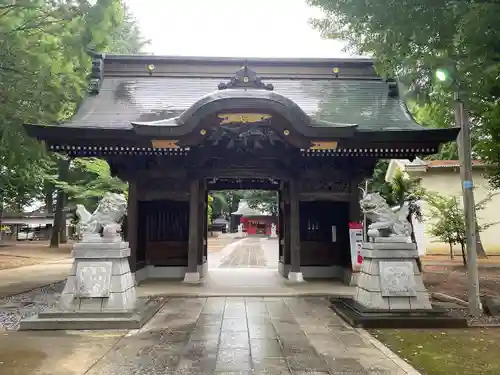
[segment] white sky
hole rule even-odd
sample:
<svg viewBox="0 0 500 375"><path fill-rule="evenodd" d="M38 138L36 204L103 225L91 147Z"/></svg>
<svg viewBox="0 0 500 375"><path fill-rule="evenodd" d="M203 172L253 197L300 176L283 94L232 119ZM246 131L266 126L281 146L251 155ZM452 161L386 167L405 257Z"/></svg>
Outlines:
<svg viewBox="0 0 500 375"><path fill-rule="evenodd" d="M146 52L163 55L259 57L343 57L351 55L342 51L344 43L336 41L323 39L308 23L309 18L321 15L320 10L308 7L304 0L126 0L139 24L144 36L152 41Z"/></svg>

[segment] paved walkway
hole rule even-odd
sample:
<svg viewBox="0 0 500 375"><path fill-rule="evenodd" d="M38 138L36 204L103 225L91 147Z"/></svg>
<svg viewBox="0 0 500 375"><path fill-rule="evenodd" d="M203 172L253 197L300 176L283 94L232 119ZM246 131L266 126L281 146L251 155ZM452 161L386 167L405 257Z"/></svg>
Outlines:
<svg viewBox="0 0 500 375"><path fill-rule="evenodd" d="M0 339L0 373L21 375L36 374L67 375L147 375L151 374L228 375L325 375L329 374L392 375L417 374L400 366L399 360L390 353L374 345L364 332L348 326L328 308L328 302L320 298L173 298L140 330L128 332L11 332Z"/></svg>
<svg viewBox="0 0 500 375"><path fill-rule="evenodd" d="M225 247L218 253L209 253L208 258L209 268L264 268L277 269L279 257L278 240L265 238L253 237L237 240Z"/></svg>
<svg viewBox="0 0 500 375"><path fill-rule="evenodd" d="M219 251L208 255L208 274L200 284L192 285L182 283L178 280L147 280L141 283L138 289L139 295L189 296L194 297L237 296L351 296L354 292L354 288L335 280L316 280L301 284L292 283L282 277L278 272L278 261L279 253L277 240L265 238L251 237L232 242Z"/></svg>

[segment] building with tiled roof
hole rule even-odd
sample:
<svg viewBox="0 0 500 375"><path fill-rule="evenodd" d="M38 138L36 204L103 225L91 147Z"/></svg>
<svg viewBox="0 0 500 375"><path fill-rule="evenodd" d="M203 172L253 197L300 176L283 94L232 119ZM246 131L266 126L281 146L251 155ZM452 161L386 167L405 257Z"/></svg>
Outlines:
<svg viewBox="0 0 500 375"><path fill-rule="evenodd" d="M462 192L460 176L460 164L458 160L424 160L417 158L412 162L407 159L394 159L390 161L386 176L386 181L391 181L398 170L421 179L421 184L426 190L438 193L444 196L455 196L462 199ZM491 190L488 181L484 175L486 164L479 160L472 160L472 171L475 202L478 203L489 195L497 193ZM495 223L499 221L498 214L500 207L500 192L485 205L484 209L478 211L477 216L480 224ZM449 254L448 244L439 243L428 233L433 220L426 220L423 227L423 237L421 241L427 253L438 253ZM494 225L480 233L481 241L487 253L500 252L500 237L498 233L500 227ZM424 212L429 216L429 211L423 203ZM458 254L461 249L457 246L454 250Z"/></svg>

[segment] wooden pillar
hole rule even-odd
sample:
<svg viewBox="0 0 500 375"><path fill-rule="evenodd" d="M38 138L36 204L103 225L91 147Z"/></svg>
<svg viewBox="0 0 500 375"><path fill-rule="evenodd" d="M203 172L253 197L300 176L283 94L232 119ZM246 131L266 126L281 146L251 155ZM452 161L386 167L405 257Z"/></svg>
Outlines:
<svg viewBox="0 0 500 375"><path fill-rule="evenodd" d="M129 181L128 190L128 197L127 220L127 238L131 252L129 258L129 263L131 272L136 272L137 268L137 258L138 236L138 206L137 187L137 182L133 180Z"/></svg>
<svg viewBox="0 0 500 375"><path fill-rule="evenodd" d="M299 204L299 188L297 179L291 179L289 186L290 212L290 224L289 228L290 232L290 242L291 264L291 270L288 279L295 281L303 281L302 273L300 269L301 262L300 257L300 225L299 217L300 219Z"/></svg>
<svg viewBox="0 0 500 375"><path fill-rule="evenodd" d="M198 237L198 264L202 266L204 259L204 243L205 239L204 235L205 229L204 231L204 226L208 224L205 203L206 197L205 199L206 191L204 182L202 182L199 189L198 194L199 213L198 228L197 239Z"/></svg>
<svg viewBox="0 0 500 375"><path fill-rule="evenodd" d="M188 247L188 265L184 280L186 282L198 282L200 278L198 270L198 264L199 230L199 222L200 218L199 207L200 209L199 200L199 193L200 185L199 180L194 179L190 181L189 213L189 224Z"/></svg>
<svg viewBox="0 0 500 375"><path fill-rule="evenodd" d="M360 175L356 176L351 176L350 181L350 189L349 212L349 222L359 222L363 220L360 206L359 201L361 197L361 191L359 187L361 183L364 179L364 176Z"/></svg>

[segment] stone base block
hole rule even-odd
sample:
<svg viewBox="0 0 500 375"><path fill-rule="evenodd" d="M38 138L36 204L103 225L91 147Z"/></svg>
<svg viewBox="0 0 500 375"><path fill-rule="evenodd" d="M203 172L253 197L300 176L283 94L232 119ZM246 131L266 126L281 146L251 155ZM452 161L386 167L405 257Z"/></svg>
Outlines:
<svg viewBox="0 0 500 375"><path fill-rule="evenodd" d="M363 243L363 261L357 282L357 286L353 300L368 309L390 310L401 311L412 311L433 309L416 260L418 256L415 243Z"/></svg>
<svg viewBox="0 0 500 375"><path fill-rule="evenodd" d="M291 270L288 274L288 279L289 281L299 283L304 282L304 280L302 272L291 272Z"/></svg>
<svg viewBox="0 0 500 375"><path fill-rule="evenodd" d="M200 273L198 272L186 272L184 278L184 283L186 283L195 284L200 283Z"/></svg>
<svg viewBox="0 0 500 375"><path fill-rule="evenodd" d="M91 311L95 312L116 311L125 312L135 310L136 294L134 278L130 271L128 259L130 252L127 242L94 242L92 243L76 243L73 250L74 262L59 301L58 310L75 312L80 311Z"/></svg>
<svg viewBox="0 0 500 375"><path fill-rule="evenodd" d="M20 325L20 330L96 330L119 329L139 329L152 317L156 314L166 301L166 298L157 300L141 301L136 309L126 312L114 312L110 311L106 312L84 311L62 311L58 310L41 312L36 316L31 317L21 320Z"/></svg>
<svg viewBox="0 0 500 375"><path fill-rule="evenodd" d="M348 323L354 327L378 329L388 328L399 329L407 328L411 329L430 328L467 328L468 324L467 319L462 317L452 317L443 309L434 308L419 310L418 309L410 311L406 309L370 309L349 298L331 299L331 308L342 318Z"/></svg>

